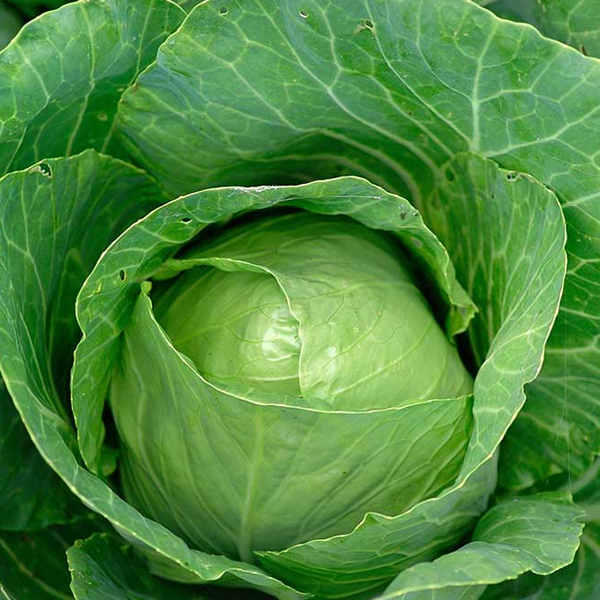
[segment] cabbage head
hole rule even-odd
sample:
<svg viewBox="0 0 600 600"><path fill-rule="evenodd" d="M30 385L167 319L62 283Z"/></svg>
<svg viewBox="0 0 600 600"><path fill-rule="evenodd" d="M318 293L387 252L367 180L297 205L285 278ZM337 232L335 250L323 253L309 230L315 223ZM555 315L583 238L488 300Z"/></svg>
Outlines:
<svg viewBox="0 0 600 600"><path fill-rule="evenodd" d="M479 1L463 0L79 0L75 2L13 0L0 13L0 144L0 596L13 600L260 600L594 600L600 596L600 373L600 161L600 53L598 0Z"/></svg>
<svg viewBox="0 0 600 600"><path fill-rule="evenodd" d="M393 515L446 488L458 475L472 430L471 378L409 275L392 241L346 218L292 212L230 227L207 243L194 246L169 264L170 270L185 269L176 280L168 279L152 311L150 298L142 292L123 334L122 354L111 380L110 403L123 448L122 481L126 499L200 549L253 563L255 550L281 550L299 543L352 531L370 510Z"/></svg>

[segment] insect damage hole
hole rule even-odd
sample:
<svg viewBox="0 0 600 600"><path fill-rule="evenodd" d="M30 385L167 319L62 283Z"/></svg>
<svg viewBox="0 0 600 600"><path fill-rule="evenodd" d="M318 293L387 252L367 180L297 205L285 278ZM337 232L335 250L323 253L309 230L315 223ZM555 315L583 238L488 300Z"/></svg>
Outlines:
<svg viewBox="0 0 600 600"><path fill-rule="evenodd" d="M183 224L188 224L192 222L192 219L189 217L185 217L180 220L180 222Z"/></svg>
<svg viewBox="0 0 600 600"><path fill-rule="evenodd" d="M120 280L124 282L126 280L127 276L125 270L123 270L123 269L119 271L119 276Z"/></svg>
<svg viewBox="0 0 600 600"><path fill-rule="evenodd" d="M37 165L35 165L29 169L29 172L34 173L38 173L48 178L52 178L52 171L48 163L42 162Z"/></svg>
<svg viewBox="0 0 600 600"><path fill-rule="evenodd" d="M229 10L227 7L223 6L222 6L219 11L219 14L222 16L224 16L228 14Z"/></svg>
<svg viewBox="0 0 600 600"><path fill-rule="evenodd" d="M305 19L309 16L308 15L307 11L303 10L302 9L299 13L300 16Z"/></svg>

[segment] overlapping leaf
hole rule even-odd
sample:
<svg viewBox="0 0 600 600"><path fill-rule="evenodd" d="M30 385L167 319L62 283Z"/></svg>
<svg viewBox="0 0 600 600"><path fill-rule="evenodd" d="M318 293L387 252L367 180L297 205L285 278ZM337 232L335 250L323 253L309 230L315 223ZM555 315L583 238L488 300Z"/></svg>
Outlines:
<svg viewBox="0 0 600 600"><path fill-rule="evenodd" d="M578 545L583 526L580 521L584 513L572 503L568 493L547 493L536 496L512 499L493 507L479 522L470 543L451 553L446 555L431 563L422 563L405 571L391 584L383 595L381 600L478 600L488 585L514 578L527 571L543 575L548 575L571 563Z"/></svg>
<svg viewBox="0 0 600 600"><path fill-rule="evenodd" d="M60 523L67 523L75 519L84 512L79 500L69 492L67 488L54 472L46 465L34 446L3 384L0 380L0 530L19 531L35 531L50 525Z"/></svg>
<svg viewBox="0 0 600 600"><path fill-rule="evenodd" d="M80 536L86 537L97 531L106 531L106 526L97 517L82 519L70 525L54 526L35 532L8 532L0 531L0 599L5 600L72 600L73 596L70 591L70 579L67 567L66 551Z"/></svg>
<svg viewBox="0 0 600 600"><path fill-rule="evenodd" d="M523 488L555 472L585 473L600 448L597 365L600 193L597 140L588 134L599 124L598 63L538 36L532 29L503 22L465 0L362 1L349 5L332 1L216 0L197 7L176 35L161 47L157 61L125 95L117 132L110 126L121 91L152 58L154 49L178 23L182 15L168 3L137 2L137 18L126 18L131 44L121 48L121 36L108 35L124 16L125 0L93 1L74 4L35 22L0 57L0 71L11 84L0 91L0 136L3 169L28 166L38 158L71 153L90 146L120 153L126 148L172 192L190 191L207 185L302 181L306 179L354 172L410 197L457 256L459 278L483 310L470 334L482 366L475 393L494 405L476 412L477 430L459 484L439 502L425 502L394 523L396 538L381 550L381 534L389 533L390 519L376 515L365 520L356 535L320 541L263 556L263 564L291 583L327 595L356 584L354 573L362 570L364 555L382 553L372 571L381 583L412 561L431 558L453 542L483 508L493 473L492 452L523 402L522 385L536 376L562 284L562 219L552 195L529 179L502 171L476 157L447 161L466 148L493 157L506 167L530 173L558 192L569 227L569 274L558 324L554 331L542 376L529 390L530 400L512 432L503 457L503 484ZM93 226L100 235L87 256L78 243L91 217L73 205L57 220L49 212L69 199L93 203L95 197L133 221L134 198L158 203L159 192L140 172L92 153L66 161L49 161L1 180L3 228L0 252L2 372L41 454L89 506L110 518L123 532L205 581L238 579L286 598L297 594L259 569L194 552L163 528L146 520L78 464L73 434L55 388L65 391L68 352L62 352L52 321L66 326L66 347L78 337L71 313L74 294L94 259L125 223ZM82 28L81 14L109 24L100 37L113 41L96 56L125 66L98 78L85 51L95 37L60 35ZM111 285L120 285L147 256L134 242L110 263ZM43 44L52 35L69 70L68 82L58 80L45 54L19 50ZM185 222L165 222L162 260L175 240L189 239ZM157 33L142 53L134 39L144 13ZM490 210L489 223L472 209L487 210L499 193L510 214ZM93 382L105 376L107 364L87 373ZM533 270L514 255L524 245ZM59 286L65 264L76 276ZM157 259L137 275L146 277L161 261ZM116 306L119 319L127 319L126 302ZM448 527L445 539L433 525L441 521ZM108 113L98 107L106 89ZM506 240L507 223L519 224ZM466 477L481 463L488 469ZM64 235L60 221L75 228Z"/></svg>
<svg viewBox="0 0 600 600"><path fill-rule="evenodd" d="M543 38L531 27L499 20L492 13L465 0L362 1L347 5L332 1L217 0L196 8L169 42L161 47L156 61L124 95L118 116L127 148L171 191L180 192L210 185L303 179L343 172L355 172L409 197L428 216L436 182L443 176L441 166L455 153L468 149L495 159L505 168L528 173L557 192L567 221L569 268L560 315L549 345L543 375L528 389L529 402L509 435L501 472L504 486L522 488L557 472L582 472L600 450L598 361L600 254L600 138L589 133L600 128L600 64L563 45ZM269 76L255 78L256 64Z"/></svg>
<svg viewBox="0 0 600 600"><path fill-rule="evenodd" d="M87 539L78 541L66 551L72 578L71 587L75 600L125 600L141 598L149 600L201 600L205 597L195 588L167 582L150 575L143 560L137 556L131 547L114 535L104 534L96 534Z"/></svg>
<svg viewBox="0 0 600 600"><path fill-rule="evenodd" d="M501 17L531 23L545 35L570 45L577 49L586 55L600 57L600 5L597 0L475 0L481 5L493 11Z"/></svg>
<svg viewBox="0 0 600 600"><path fill-rule="evenodd" d="M0 174L27 167L44 158L73 155L89 147L118 156L124 154L115 136L114 120L118 102L124 89L132 83L139 72L153 60L158 46L181 22L185 13L174 4L165 0L142 0L132 3L127 0L91 0L72 3L29 23L0 55Z"/></svg>

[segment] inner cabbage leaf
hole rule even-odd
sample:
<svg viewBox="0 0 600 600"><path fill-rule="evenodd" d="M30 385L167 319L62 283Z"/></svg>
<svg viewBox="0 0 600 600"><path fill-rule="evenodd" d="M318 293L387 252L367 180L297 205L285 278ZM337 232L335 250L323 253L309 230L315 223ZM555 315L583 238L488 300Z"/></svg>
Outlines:
<svg viewBox="0 0 600 600"><path fill-rule="evenodd" d="M301 396L309 406L322 401L337 409L354 410L394 407L426 399L458 397L472 392L472 381L457 352L436 321L428 303L417 288L405 265L411 263L392 240L345 217L324 217L305 212L293 212L231 227L213 240L186 252L183 258L170 262L170 269L206 265L189 271L160 298L155 313L177 349L191 358L203 375L235 384L247 384L248 388Z"/></svg>

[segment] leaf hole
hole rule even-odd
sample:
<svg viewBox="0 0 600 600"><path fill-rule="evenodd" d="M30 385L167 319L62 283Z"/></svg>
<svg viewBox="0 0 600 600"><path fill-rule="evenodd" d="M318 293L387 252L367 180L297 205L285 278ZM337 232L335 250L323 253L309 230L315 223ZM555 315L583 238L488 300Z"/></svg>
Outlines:
<svg viewBox="0 0 600 600"><path fill-rule="evenodd" d="M180 222L183 224L188 224L192 222L192 219L189 217L185 217L180 220Z"/></svg>
<svg viewBox="0 0 600 600"><path fill-rule="evenodd" d="M305 19L309 16L308 15L307 11L303 10L302 9L299 13L300 16Z"/></svg>
<svg viewBox="0 0 600 600"><path fill-rule="evenodd" d="M374 26L373 22L367 19L367 20L364 21L364 27L370 30L371 30L375 27Z"/></svg>
<svg viewBox="0 0 600 600"><path fill-rule="evenodd" d="M34 171L36 171L48 178L52 178L52 172L51 168L47 162L40 162L34 169Z"/></svg>
<svg viewBox="0 0 600 600"><path fill-rule="evenodd" d="M229 11L227 7L226 6L222 6L219 11L219 13L222 17L223 16L227 15Z"/></svg>
<svg viewBox="0 0 600 600"><path fill-rule="evenodd" d="M126 274L127 273L123 270L120 270L119 273L119 277L121 281L125 281L127 277Z"/></svg>

